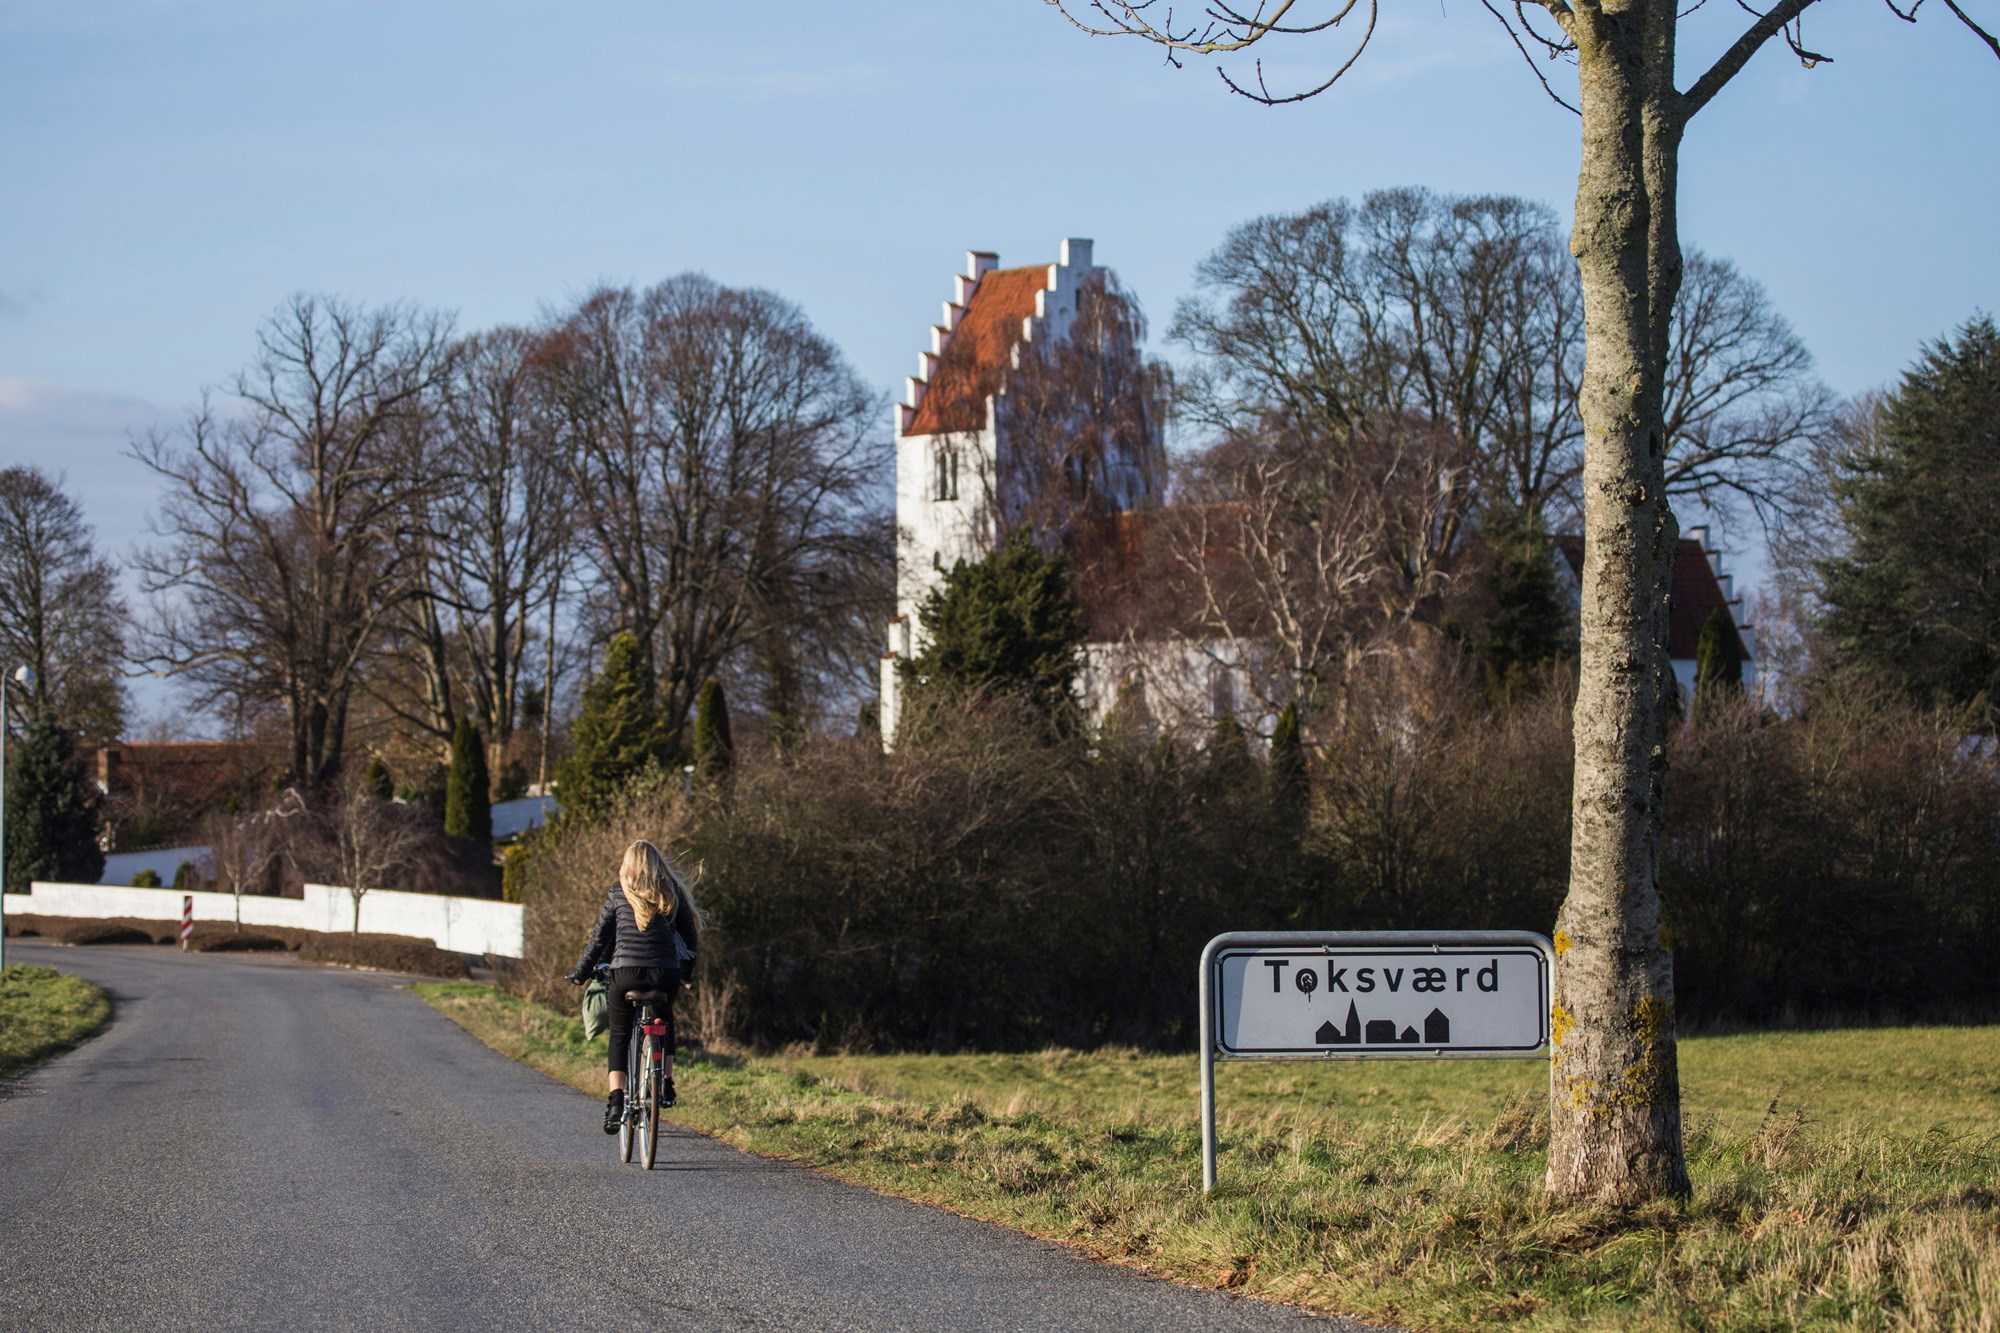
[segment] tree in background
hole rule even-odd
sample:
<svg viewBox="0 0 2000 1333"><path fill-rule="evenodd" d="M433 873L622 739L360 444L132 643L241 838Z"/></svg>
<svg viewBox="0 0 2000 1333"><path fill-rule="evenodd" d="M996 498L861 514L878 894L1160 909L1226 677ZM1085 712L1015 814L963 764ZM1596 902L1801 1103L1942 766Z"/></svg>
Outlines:
<svg viewBox="0 0 2000 1333"><path fill-rule="evenodd" d="M1310 795L1309 774L1299 711L1296 703L1289 703L1279 714L1272 738L1268 769L1268 778L1275 824L1294 844L1303 836L1308 820Z"/></svg>
<svg viewBox="0 0 2000 1333"><path fill-rule="evenodd" d="M25 892L33 880L94 884L103 872L104 857L97 840L101 820L100 801L78 762L71 733L48 716L30 721L22 735L10 743L6 791L6 892Z"/></svg>
<svg viewBox="0 0 2000 1333"><path fill-rule="evenodd" d="M976 562L958 561L917 609L926 640L923 650L901 668L918 688L965 693L991 690L1022 694L1060 730L1077 722L1074 686L1086 630L1065 557L1040 550L1027 530L1019 528L993 555Z"/></svg>
<svg viewBox="0 0 2000 1333"><path fill-rule="evenodd" d="M373 889L390 887L389 880L399 874L413 874L433 844L437 831L420 809L379 799L362 777L350 778L323 813L332 852L332 868L351 895L353 913L352 931L358 935L363 899Z"/></svg>
<svg viewBox="0 0 2000 1333"><path fill-rule="evenodd" d="M535 648L530 623L549 614L571 539L567 461L556 447L555 416L539 361L540 336L532 330L504 327L458 341L427 417L437 475L449 484L417 497L403 536L412 549L416 594L401 607L391 629L405 670L386 674L373 690L402 721L445 742L455 735L459 706L467 704L495 756L504 755L525 711L523 668Z"/></svg>
<svg viewBox="0 0 2000 1333"><path fill-rule="evenodd" d="M1586 535L1569 888L1554 937L1561 956L1552 1008L1559 1039L1550 1097L1551 1135L1545 1184L1561 1200L1628 1206L1690 1191L1681 1130L1672 963L1662 939L1658 873L1665 795L1664 706L1673 677L1666 649L1666 593L1679 529L1667 501L1669 351L1684 268L1678 233L1678 175L1684 131L1768 41L1778 36L1809 68L1825 58L1805 48L1797 22L1815 0L1784 0L1723 34L1727 43L1685 90L1676 86L1676 49L1682 22L1701 25L1717 13L1655 1L1539 0L1508 14L1488 5L1549 96L1579 116L1581 148L1572 238L1584 305L1586 349L1578 397L1584 432L1582 491ZM1224 2L1191 19L1132 0L1090 0L1077 18L1069 0L1048 0L1077 26L1102 35L1139 37L1178 53L1225 54L1300 35L1329 42L1354 33L1355 47L1319 85L1274 96L1259 71L1254 86L1222 77L1232 90L1266 105L1315 97L1353 68L1375 31L1373 0L1360 29L1337 27L1362 1L1344 0L1308 18L1286 0L1247 13ZM1574 60L1577 101L1563 100L1529 51ZM2000 44L1953 3L1949 11L2000 56Z"/></svg>
<svg viewBox="0 0 2000 1333"><path fill-rule="evenodd" d="M557 772L557 791L565 816L589 818L605 810L627 785L644 774L664 767L669 749L668 733L661 721L642 646L632 633L619 633L608 643L603 668L583 689L580 712L571 727L569 752Z"/></svg>
<svg viewBox="0 0 2000 1333"><path fill-rule="evenodd" d="M727 288L697 274L683 274L645 290L603 289L588 295L548 333L537 352L572 475L580 555L590 584L587 606L598 624L630 630L666 736L678 746L700 684L740 656L742 670L765 678L780 718L801 713L807 685L823 675L859 684L876 664L887 527L879 481L888 465L879 401L798 308L766 290Z"/></svg>
<svg viewBox="0 0 2000 1333"><path fill-rule="evenodd" d="M461 715L454 731L442 829L448 837L488 844L492 838L490 783L484 740L469 717Z"/></svg>
<svg viewBox="0 0 2000 1333"><path fill-rule="evenodd" d="M728 708L721 683L712 677L704 683L697 700L692 757L699 779L713 787L728 783L734 763L734 749Z"/></svg>
<svg viewBox="0 0 2000 1333"><path fill-rule="evenodd" d="M1198 357L1181 396L1194 421L1214 431L1235 432L1254 420L1340 454L1372 423L1410 417L1436 423L1456 446L1439 471L1453 491L1435 535L1447 554L1455 550L1480 506L1504 505L1541 522L1568 524L1578 513L1584 430L1579 411L1584 329L1581 282L1550 208L1515 197L1445 195L1397 187L1236 226L1196 270L1196 294L1180 303L1169 335ZM1832 428L1835 398L1813 375L1812 357L1762 287L1728 261L1690 250L1672 313L1665 394L1666 490L1721 510L1740 500L1768 519L1794 508L1811 445Z"/></svg>
<svg viewBox="0 0 2000 1333"><path fill-rule="evenodd" d="M1990 316L1970 320L1953 336L1930 346L1834 459L1834 519L1840 551L1819 562L1827 632L1839 661L1898 688L1918 703L1965 703L1984 692L1991 700L2000 688L2000 536L1994 517L2000 513L2000 333Z"/></svg>
<svg viewBox="0 0 2000 1333"><path fill-rule="evenodd" d="M442 484L427 450L426 420L432 396L450 364L449 322L397 306L367 311L330 299L297 296L259 330L259 356L233 383L239 412L196 411L180 438L154 434L137 443L132 454L164 483L158 518L163 541L137 558L144 589L157 600L137 661L194 684L196 705L281 708L288 721L287 777L306 788L331 784L341 771L351 706L386 621L415 592L416 553L404 538L409 516Z"/></svg>
<svg viewBox="0 0 2000 1333"><path fill-rule="evenodd" d="M1481 526L1488 557L1483 581L1484 619L1475 649L1489 696L1497 700L1511 696L1539 668L1569 656L1574 646L1572 615L1557 575L1553 545L1537 516L1497 505Z"/></svg>
<svg viewBox="0 0 2000 1333"><path fill-rule="evenodd" d="M0 468L0 661L8 675L22 664L34 670L34 683L27 692L10 686L9 702L23 717L50 717L87 742L116 740L124 728L124 691L116 667L123 657L126 609L117 594L115 565L98 554L80 505L42 471L31 466Z"/></svg>
<svg viewBox="0 0 2000 1333"><path fill-rule="evenodd" d="M270 891L271 873L284 852L280 813L260 812L248 815L215 811L204 820L202 832L216 876L216 889L233 894L236 928L242 930L242 896L246 893L260 894ZM370 782L367 786L380 799L384 799Z"/></svg>
<svg viewBox="0 0 2000 1333"><path fill-rule="evenodd" d="M1697 711L1726 697L1740 696L1742 691L1743 652L1733 616L1726 607L1717 606L1704 622L1698 637L1694 701Z"/></svg>

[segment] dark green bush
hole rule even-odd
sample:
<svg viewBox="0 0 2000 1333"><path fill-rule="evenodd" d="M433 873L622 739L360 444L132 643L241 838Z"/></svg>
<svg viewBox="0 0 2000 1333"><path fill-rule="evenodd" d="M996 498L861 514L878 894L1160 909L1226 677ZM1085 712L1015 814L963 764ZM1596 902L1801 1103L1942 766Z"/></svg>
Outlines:
<svg viewBox="0 0 2000 1333"><path fill-rule="evenodd" d="M1175 1048L1194 1040L1196 957L1219 931L1261 929L1551 929L1568 879L1572 696L1560 679L1516 691L1503 709L1463 680L1422 687L1387 676L1349 682L1341 703L1305 725L1299 753L1310 790L1302 836L1296 798L1274 799L1264 747L1224 734L1156 738L1140 726L1109 728L1089 743L1053 732L1026 701L922 693L894 755L852 738L816 738L775 763L744 757L733 804L681 797L679 784L659 780L627 793L602 821L570 821L509 862L508 879L527 907L528 957L515 983L556 1002L627 842L643 835L670 849L697 884L705 922L701 986L736 1037L755 1043L929 1049L1118 1043ZM1684 1020L1756 1022L1825 1014L1910 1015L1992 1004L1986 962L2000 946L2000 774L1964 746L1962 720L1874 698L1823 699L1806 718L1776 721L1740 700L1673 734L1661 886Z"/></svg>

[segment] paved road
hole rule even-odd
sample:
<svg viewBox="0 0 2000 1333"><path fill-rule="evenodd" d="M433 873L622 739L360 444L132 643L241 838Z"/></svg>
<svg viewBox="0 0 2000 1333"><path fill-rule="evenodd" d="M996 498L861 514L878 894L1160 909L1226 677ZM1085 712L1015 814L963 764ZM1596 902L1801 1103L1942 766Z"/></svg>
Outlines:
<svg viewBox="0 0 2000 1333"><path fill-rule="evenodd" d="M666 1136L655 1173L614 1165L598 1102L493 1053L385 977L268 960L192 955L148 947L66 949L8 941L9 961L50 963L106 986L117 1004L112 1026L85 1046L0 1089L0 1325L8 1329L323 1327L352 1328L1272 1329L1356 1327L1218 1293L1188 1290L1080 1259L1065 1249L751 1157L685 1131Z"/></svg>

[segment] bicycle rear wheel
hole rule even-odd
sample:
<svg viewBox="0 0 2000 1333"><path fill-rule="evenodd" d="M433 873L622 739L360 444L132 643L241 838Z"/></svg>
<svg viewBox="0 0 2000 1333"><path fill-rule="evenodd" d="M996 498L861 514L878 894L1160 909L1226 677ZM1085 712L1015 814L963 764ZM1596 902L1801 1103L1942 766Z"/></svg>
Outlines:
<svg viewBox="0 0 2000 1333"><path fill-rule="evenodd" d="M636 1025L628 1042L626 1105L618 1133L618 1153L621 1164L631 1162L635 1128L633 1110L633 1100L638 1094L640 1066L639 1062L641 1035Z"/></svg>
<svg viewBox="0 0 2000 1333"><path fill-rule="evenodd" d="M643 1089L639 1119L640 1154L644 1168L649 1171L654 1168L658 1143L659 1117L659 1053L657 1040L648 1034L641 1052L641 1070L637 1087Z"/></svg>

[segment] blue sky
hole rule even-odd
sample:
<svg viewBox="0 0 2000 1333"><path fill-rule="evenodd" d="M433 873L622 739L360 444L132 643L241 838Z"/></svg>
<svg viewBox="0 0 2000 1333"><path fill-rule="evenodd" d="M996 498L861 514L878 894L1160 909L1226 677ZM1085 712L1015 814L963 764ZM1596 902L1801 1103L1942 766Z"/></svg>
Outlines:
<svg viewBox="0 0 2000 1333"><path fill-rule="evenodd" d="M1524 194L1569 213L1578 148L1576 120L1545 100L1493 19L1468 0L1394 6L1351 78L1313 103L1270 110L1227 96L1204 61L1176 71L1140 43L1085 39L1038 0L816 4L221 3L217 0L100 0L87 6L4 0L0 29L0 464L33 461L65 474L113 552L140 537L151 500L150 477L121 455L128 433L168 425L249 358L257 325L291 291L326 291L364 302L406 301L455 311L464 329L527 319L603 280L646 283L689 268L792 298L885 394L899 390L965 248L999 249L1004 264L1049 260L1063 235L1089 236L1162 328L1197 261L1242 219L1393 184ZM1770 49L1692 127L1683 155L1682 236L1762 280L1842 393L1889 381L1925 341L2000 303L2000 174L1991 166L2000 116L2000 65L1941 12L1907 26L1878 5L1851 4L1808 19L1807 43L1836 57L1812 72ZM1743 12L1709 5L1684 23L1682 84L1736 33ZM1323 78L1339 39L1271 45L1265 66L1272 83Z"/></svg>

